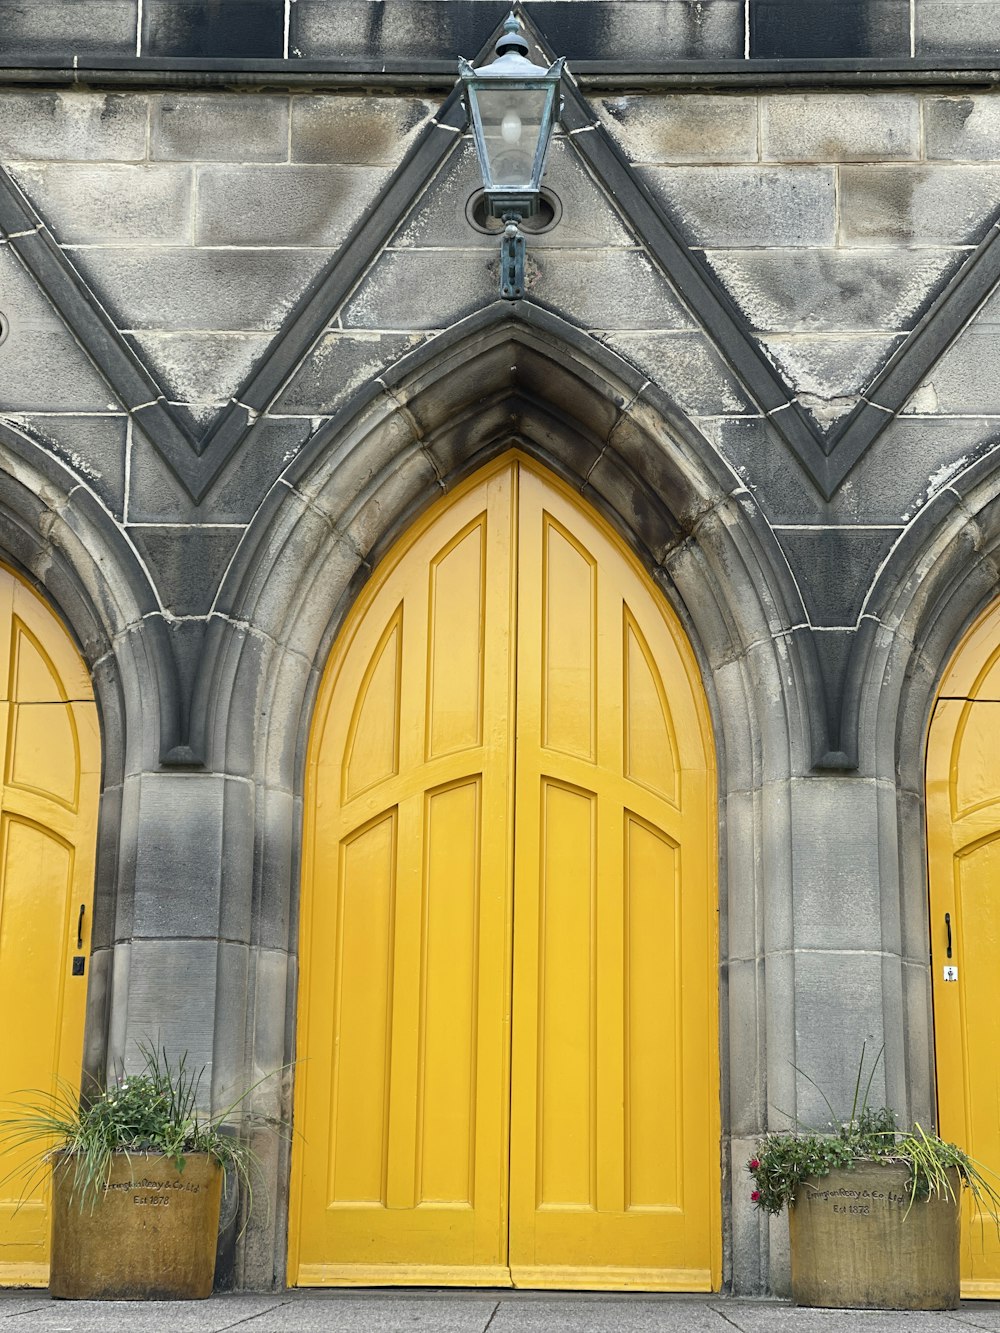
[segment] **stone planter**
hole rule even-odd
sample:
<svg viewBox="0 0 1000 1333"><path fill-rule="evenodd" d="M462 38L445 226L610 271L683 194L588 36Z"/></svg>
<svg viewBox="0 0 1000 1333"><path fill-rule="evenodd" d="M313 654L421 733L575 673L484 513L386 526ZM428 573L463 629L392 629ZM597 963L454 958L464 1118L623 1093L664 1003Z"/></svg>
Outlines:
<svg viewBox="0 0 1000 1333"><path fill-rule="evenodd" d="M107 1187L94 1206L71 1198L74 1168L72 1159L63 1153L56 1158L52 1179L52 1232L50 1292L54 1298L102 1300L175 1299L206 1298L212 1292L221 1199L222 1169L214 1158L202 1153L187 1155L183 1172L179 1173L171 1159L150 1152L115 1155Z"/></svg>
<svg viewBox="0 0 1000 1333"><path fill-rule="evenodd" d="M957 1171L952 1174L953 1198L937 1197L909 1204L907 1165L872 1161L803 1182L794 1205L789 1208L792 1292L797 1305L841 1308L954 1309L960 1305L960 1181Z"/></svg>

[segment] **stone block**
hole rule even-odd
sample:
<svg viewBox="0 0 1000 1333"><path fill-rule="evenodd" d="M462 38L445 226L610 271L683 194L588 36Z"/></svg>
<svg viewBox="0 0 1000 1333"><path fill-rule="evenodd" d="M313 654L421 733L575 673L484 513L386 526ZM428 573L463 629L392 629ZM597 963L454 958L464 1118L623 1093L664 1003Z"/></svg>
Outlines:
<svg viewBox="0 0 1000 1333"><path fill-rule="evenodd" d="M529 254L543 248L623 247L634 243L635 238L588 173L568 141L563 138L553 141L544 176L545 186L555 194L562 209L556 224L544 232L534 233L530 219L525 227ZM467 203L483 186L473 143L467 138L435 181L431 183L391 243L398 247L473 247L495 251L499 249L499 231L487 234L474 228L467 216Z"/></svg>
<svg viewBox="0 0 1000 1333"><path fill-rule="evenodd" d="M61 0L57 3L41 3L37 0L3 0L0 9L0 55L6 58L19 56L62 58L67 66L72 64L72 56L112 55L118 57L135 56L136 45L137 9L135 0Z"/></svg>
<svg viewBox="0 0 1000 1333"><path fill-rule="evenodd" d="M136 936L169 937L216 937L219 932L220 897L222 873L222 836L225 781L220 775L179 772L144 774L141 779L135 883L134 929Z"/></svg>
<svg viewBox="0 0 1000 1333"><path fill-rule="evenodd" d="M855 406L862 392L872 381L901 343L904 335L797 334L788 336L769 336L761 340L765 349L801 402L824 425L831 424Z"/></svg>
<svg viewBox="0 0 1000 1333"><path fill-rule="evenodd" d="M991 0L917 0L915 26L916 56L925 58L937 56L974 58L981 57L987 67L991 67L1000 51L1000 3Z"/></svg>
<svg viewBox="0 0 1000 1333"><path fill-rule="evenodd" d="M253 782L227 776L224 795L222 842L222 875L219 931L221 938L248 944L254 931L254 837L256 792Z"/></svg>
<svg viewBox="0 0 1000 1333"><path fill-rule="evenodd" d="M203 425L232 398L238 398L240 389L272 342L270 335L246 333L182 332L178 333L140 332L127 338L164 389L169 400L187 405L194 419Z"/></svg>
<svg viewBox="0 0 1000 1333"><path fill-rule="evenodd" d="M647 329L690 329L693 321L671 286L644 252L633 250L534 250L528 249L528 285L532 295L565 314L571 321L586 328L604 330Z"/></svg>
<svg viewBox="0 0 1000 1333"><path fill-rule="evenodd" d="M245 59L280 59L284 54L285 0L228 0L223 4L205 4L203 0L144 0L141 54L145 56Z"/></svg>
<svg viewBox="0 0 1000 1333"><path fill-rule="evenodd" d="M289 246L332 247L338 245L376 199L389 173L383 168L302 165L258 166L208 165L197 170L197 244L209 246Z"/></svg>
<svg viewBox="0 0 1000 1333"><path fill-rule="evenodd" d="M996 445L997 423L986 419L918 418L903 416L893 421L853 468L832 501L832 517L839 522L866 523L904 523L912 519L927 502L958 473Z"/></svg>
<svg viewBox="0 0 1000 1333"><path fill-rule="evenodd" d="M821 1093L832 1103L836 1116L849 1115L863 1044L867 1044L866 1069L884 1040L882 960L877 952L808 951L794 954L796 992L794 1005L796 1037L797 1092L795 1112L801 1124L821 1127L830 1122L830 1112ZM885 1101L885 1073L881 1063L870 1088L869 1103L877 1107Z"/></svg>
<svg viewBox="0 0 1000 1333"><path fill-rule="evenodd" d="M362 281L343 309L341 324L345 329L418 330L442 329L498 298L499 255L464 251L388 251L383 254Z"/></svg>
<svg viewBox="0 0 1000 1333"><path fill-rule="evenodd" d="M908 57L910 52L910 0L750 0L750 56L759 59L811 59L873 57Z"/></svg>
<svg viewBox="0 0 1000 1333"><path fill-rule="evenodd" d="M794 936L797 949L880 950L882 946L880 890L880 854L877 783L845 776L796 781L792 787L792 811Z"/></svg>
<svg viewBox="0 0 1000 1333"><path fill-rule="evenodd" d="M192 216L192 175L188 167L169 165L100 165L56 163L39 166L13 165L10 171L61 244L99 244L139 242L146 244L185 244L191 240Z"/></svg>
<svg viewBox="0 0 1000 1333"><path fill-rule="evenodd" d="M756 160L758 153L758 130L757 101L755 97L690 94L644 95L625 94L595 98L595 107L605 126L629 159L637 163L747 162Z"/></svg>
<svg viewBox="0 0 1000 1333"><path fill-rule="evenodd" d="M175 616L204 615L209 612L222 577L245 529L238 527L169 525L165 526L131 526L127 531L142 557L164 608Z"/></svg>
<svg viewBox="0 0 1000 1333"><path fill-rule="evenodd" d="M372 95L358 96L307 94L291 98L291 120L290 141L292 162L396 166L440 104L437 98L409 98Z"/></svg>
<svg viewBox="0 0 1000 1333"><path fill-rule="evenodd" d="M189 1069L206 1069L202 1085L206 1101L211 1081L219 944L214 940L181 938L173 939L136 939L131 942L127 982L127 1000L121 1036L126 1069L134 1070L139 1063L135 1041L154 1041L174 1061L186 1052ZM115 980L117 990L118 966L116 957Z"/></svg>
<svg viewBox="0 0 1000 1333"><path fill-rule="evenodd" d="M282 162L288 158L289 106L286 96L252 93L225 93L179 92L155 95L151 99L150 155L153 160L175 161Z"/></svg>
<svg viewBox="0 0 1000 1333"><path fill-rule="evenodd" d="M739 414L753 411L753 404L705 334L684 332L631 334L623 332L609 335L602 340L621 354L667 392L684 412L693 416Z"/></svg>
<svg viewBox="0 0 1000 1333"><path fill-rule="evenodd" d="M135 161L145 158L148 109L148 98L137 93L105 93L80 89L23 91L9 88L0 93L0 160L82 160Z"/></svg>
<svg viewBox="0 0 1000 1333"><path fill-rule="evenodd" d="M962 96L934 96L924 98L924 111L926 154L929 159L995 161L1000 159L1000 99L989 95L974 94Z"/></svg>
<svg viewBox="0 0 1000 1333"><path fill-rule="evenodd" d="M119 519L123 513L125 481L125 457L127 437L127 418L123 415L79 415L61 416L26 414L17 418L27 431L64 462L77 474L84 485L93 490ZM0 366L4 354L0 348Z"/></svg>
<svg viewBox="0 0 1000 1333"><path fill-rule="evenodd" d="M460 54L473 58L491 54L492 40L507 11L491 0L430 0L415 9L407 0L385 0L374 13L364 0L342 0L334 7L326 0L299 0L291 9L290 54L308 59L338 58L455 60ZM602 60L611 52L620 60L742 58L744 49L744 22L742 0L652 0L627 6L595 0L583 6L570 0L536 0L530 14L552 49L572 60Z"/></svg>
<svg viewBox="0 0 1000 1333"><path fill-rule="evenodd" d="M327 333L316 345L275 404L274 411L280 414L309 413L327 416L396 361L423 341L420 334L390 334L374 332L340 333Z"/></svg>
<svg viewBox="0 0 1000 1333"><path fill-rule="evenodd" d="M811 624L815 626L849 628L854 626L874 576L898 535L898 527L855 529L854 528L782 528L775 533L788 559L804 600Z"/></svg>
<svg viewBox="0 0 1000 1333"><path fill-rule="evenodd" d="M727 929L727 954L730 960L750 961L758 957L762 940L762 925L758 905L760 837L759 794L751 790L730 790L725 797L725 834L724 851L728 897L723 906ZM735 701L737 708L747 697L741 688Z"/></svg>
<svg viewBox="0 0 1000 1333"><path fill-rule="evenodd" d="M168 330L173 329L276 330L305 290L331 257L325 250L202 250L190 248L96 247L74 253L74 260L101 295L105 305L121 328Z"/></svg>
<svg viewBox="0 0 1000 1333"><path fill-rule="evenodd" d="M996 361L1000 350L1000 324L974 324L967 328L936 364L903 411L926 414L961 415L981 414L1000 417L1000 364Z"/></svg>
<svg viewBox="0 0 1000 1333"><path fill-rule="evenodd" d="M833 245L835 235L836 209L834 171L820 166L716 166L646 167L639 169L642 178L679 225L690 245L731 247L816 246Z"/></svg>
<svg viewBox="0 0 1000 1333"><path fill-rule="evenodd" d="M908 329L962 263L965 253L946 250L861 252L847 250L778 248L770 250L717 250L706 253L706 261L755 329L772 332L806 332Z"/></svg>
<svg viewBox="0 0 1000 1333"><path fill-rule="evenodd" d="M890 164L875 166L848 166L841 169L839 236L841 244L869 246L947 245L975 245L981 240L993 219L1000 190L1000 166L915 166Z"/></svg>
<svg viewBox="0 0 1000 1333"><path fill-rule="evenodd" d="M260 831L256 841L255 881L260 887L258 904L253 919L254 941L265 950L297 949L298 939L292 934L293 918L297 927L297 912L293 911L293 878L300 857L301 811L299 803L290 791L260 788L257 795L257 818Z"/></svg>
<svg viewBox="0 0 1000 1333"><path fill-rule="evenodd" d="M899 159L917 159L920 155L920 105L918 97L912 94L828 93L767 95L761 99L761 155L763 159L814 162L881 161Z"/></svg>
<svg viewBox="0 0 1000 1333"><path fill-rule="evenodd" d="M121 409L110 388L85 356L68 330L48 329L13 330L0 347L0 412L113 412Z"/></svg>

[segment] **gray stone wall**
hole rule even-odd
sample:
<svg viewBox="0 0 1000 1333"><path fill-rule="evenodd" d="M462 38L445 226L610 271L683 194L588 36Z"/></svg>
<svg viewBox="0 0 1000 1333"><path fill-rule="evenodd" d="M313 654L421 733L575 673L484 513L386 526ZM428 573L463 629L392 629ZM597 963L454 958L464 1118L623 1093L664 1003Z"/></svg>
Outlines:
<svg viewBox="0 0 1000 1333"><path fill-rule="evenodd" d="M347 606L381 553L420 508L512 441L552 466L616 523L684 619L704 670L719 747L722 1071L727 1279L743 1292L782 1286L782 1255L749 1205L741 1171L756 1133L793 1115L815 1121L825 1114L803 1068L836 1100L846 1098L862 1040L887 1043L882 1092L905 1115L934 1116L921 795L922 738L936 683L958 635L997 588L999 379L996 372L1000 94L932 88L589 92L570 86L546 181L562 206L557 226L529 240L529 298L515 308L497 302L498 244L466 219L478 172L460 108L442 87L364 93L316 78L298 89L0 87L0 310L10 330L0 346L0 551L35 579L67 617L93 669L101 705L106 761L87 1062L95 1070L150 1034L210 1064L213 1099L293 1058L299 830L304 746L317 679ZM238 1280L259 1286L283 1280L286 1161L268 1157L275 1207L242 1244ZM185 18L147 0L142 33L130 4L90 6L93 49L173 41ZM621 61L647 19L663 34L695 21L683 0L611 6L588 0ZM946 7L951 54L994 6L916 2L909 44L932 43ZM332 6L298 0L295 32L312 34L303 55L328 53ZM696 30L747 34L743 6L708 0ZM385 6L385 42L417 52L412 6ZM47 48L26 6L5 31L40 56ZM290 1077L264 1086L266 1104L287 1111ZM558 4L530 9L560 37ZM350 35L363 7L342 5L339 31ZM476 31L484 41L496 7L484 1ZM732 55L722 39L695 54Z"/></svg>

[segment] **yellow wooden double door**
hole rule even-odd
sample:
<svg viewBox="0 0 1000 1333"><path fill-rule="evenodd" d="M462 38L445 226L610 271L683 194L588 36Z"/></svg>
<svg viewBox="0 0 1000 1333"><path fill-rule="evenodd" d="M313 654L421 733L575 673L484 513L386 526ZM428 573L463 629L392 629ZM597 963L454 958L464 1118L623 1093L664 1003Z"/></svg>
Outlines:
<svg viewBox="0 0 1000 1333"><path fill-rule="evenodd" d="M512 455L439 504L383 561L347 621L322 680L308 757L289 1281L294 1284L443 1283L708 1290L720 1281L714 776L708 718L698 672L682 628L614 534L554 479Z"/></svg>
<svg viewBox="0 0 1000 1333"><path fill-rule="evenodd" d="M71 1098L80 1083L100 776L100 736L89 674L65 629L41 599L13 573L0 566L0 1020L0 1101L3 1115L11 1114L10 1098L26 1091L35 1102L62 1084ZM30 1153L10 1146L0 1151L0 1285L44 1285L47 1279L49 1240L48 1191L46 1178L37 1175L32 1188L22 1172Z"/></svg>
<svg viewBox="0 0 1000 1333"><path fill-rule="evenodd" d="M993 1184L1000 1190L1000 869L1000 605L994 603L964 638L943 680L931 722L927 755L927 822L939 1131L994 1173ZM963 1236L963 1296L1000 1298L1000 1236L990 1218L979 1218L970 1198L966 1197Z"/></svg>

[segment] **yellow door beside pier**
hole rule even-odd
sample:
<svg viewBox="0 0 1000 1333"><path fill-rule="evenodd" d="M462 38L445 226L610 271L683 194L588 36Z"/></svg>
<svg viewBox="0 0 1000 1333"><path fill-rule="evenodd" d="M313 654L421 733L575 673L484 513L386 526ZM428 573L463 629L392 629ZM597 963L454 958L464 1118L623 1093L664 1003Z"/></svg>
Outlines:
<svg viewBox="0 0 1000 1333"><path fill-rule="evenodd" d="M0 965L0 1101L6 1102L20 1092L46 1093L61 1084L72 1090L79 1089L87 981L85 970L74 975L74 956L88 963L100 774L100 738L89 673L65 629L35 592L10 571L0 566ZM47 1179L39 1178L26 1194L23 1167L29 1154L9 1148L0 1153L0 1285L44 1285L48 1275L49 1220Z"/></svg>
<svg viewBox="0 0 1000 1333"><path fill-rule="evenodd" d="M985 613L963 640L942 683L931 722L927 755L927 821L939 1132L994 1172L1000 1172L1000 1011L997 1004L997 981L1000 947L1000 603ZM979 1217L966 1190L962 1247L962 1295L967 1298L1000 1298L1000 1238L991 1219Z"/></svg>
<svg viewBox="0 0 1000 1333"><path fill-rule="evenodd" d="M711 1290L720 1282L714 771L707 710L695 660L680 625L616 535L555 479L511 455L435 506L382 562L347 619L321 683L307 763L298 1044L289 1281L297 1285L412 1283Z"/></svg>

